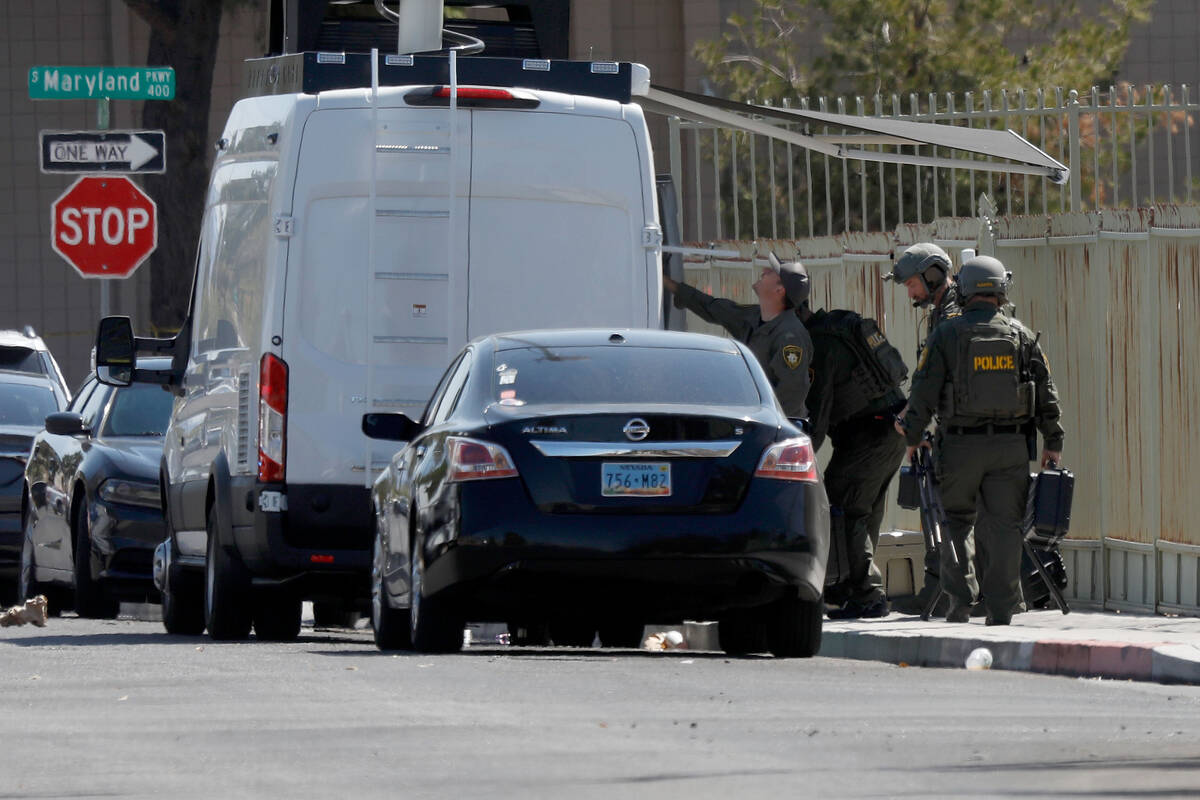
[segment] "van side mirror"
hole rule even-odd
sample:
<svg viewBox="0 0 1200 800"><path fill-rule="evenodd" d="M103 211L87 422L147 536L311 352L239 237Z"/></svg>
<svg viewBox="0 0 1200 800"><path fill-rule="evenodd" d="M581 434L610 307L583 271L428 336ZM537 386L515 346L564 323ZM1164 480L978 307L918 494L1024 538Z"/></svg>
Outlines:
<svg viewBox="0 0 1200 800"><path fill-rule="evenodd" d="M129 317L110 316L101 319L96 340L96 374L99 381L105 384L115 386L127 386L132 383L135 363L135 347L133 331Z"/></svg>
<svg viewBox="0 0 1200 800"><path fill-rule="evenodd" d="M49 434L70 436L90 433L89 429L84 423L80 414L72 412L57 412L45 416L45 429Z"/></svg>
<svg viewBox="0 0 1200 800"><path fill-rule="evenodd" d="M364 414L362 418L362 431L368 438L393 441L410 441L421 429L420 424L414 421L402 413L393 412L391 413L372 413Z"/></svg>

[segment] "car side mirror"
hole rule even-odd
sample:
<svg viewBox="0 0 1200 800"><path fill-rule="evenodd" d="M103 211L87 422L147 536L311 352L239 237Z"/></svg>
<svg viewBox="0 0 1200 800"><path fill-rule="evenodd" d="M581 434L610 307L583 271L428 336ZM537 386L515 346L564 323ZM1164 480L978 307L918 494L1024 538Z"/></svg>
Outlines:
<svg viewBox="0 0 1200 800"><path fill-rule="evenodd" d="M110 386L128 386L132 383L135 360L135 345L132 327L129 317L110 316L102 318L99 325L96 343L96 374L99 381Z"/></svg>
<svg viewBox="0 0 1200 800"><path fill-rule="evenodd" d="M420 424L414 421L402 413L396 412L388 413L372 413L364 414L362 418L362 431L368 438L393 441L410 441L421 429Z"/></svg>
<svg viewBox="0 0 1200 800"><path fill-rule="evenodd" d="M85 425L80 414L73 412L58 412L45 416L45 429L49 434L71 436L90 433L90 429Z"/></svg>

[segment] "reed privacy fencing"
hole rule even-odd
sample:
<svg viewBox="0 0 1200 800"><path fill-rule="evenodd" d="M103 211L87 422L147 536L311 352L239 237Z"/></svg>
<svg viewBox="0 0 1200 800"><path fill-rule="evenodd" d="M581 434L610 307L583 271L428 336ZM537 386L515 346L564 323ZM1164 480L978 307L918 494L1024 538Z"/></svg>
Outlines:
<svg viewBox="0 0 1200 800"><path fill-rule="evenodd" d="M1200 526L1196 526L1196 482L1189 464L1200 448L1200 206L1161 205L1152 207L1044 215L999 215L981 218L938 218L926 223L900 225L888 233L853 232L814 238L716 242L717 249L739 251L736 258L685 257L685 280L712 293L752 303L751 284L769 248L780 254L798 253L813 275L813 307L847 307L878 318L892 341L913 365L924 311L911 308L902 289L880 280L894 254L916 240L940 243L957 259L965 246L996 254L1015 273L1012 298L1020 318L1041 334L1063 402L1067 440L1064 460L1077 476L1071 534L1064 547L1071 578L1069 595L1075 603L1122 609L1200 614ZM893 487L884 528L919 530L916 515L896 508ZM688 329L717 332L691 314Z"/></svg>
<svg viewBox="0 0 1200 800"><path fill-rule="evenodd" d="M692 241L809 237L854 231L886 231L906 223L923 223L944 217L977 215L976 197L986 192L1004 214L1047 214L1198 200L1193 162L1196 113L1200 105L1188 86L1109 87L1107 91L1008 91L900 97L819 99L816 110L980 128L1011 129L1071 168L1071 180L1061 187L1042 177L998 174L982 170L843 161L759 135L668 117L668 166L677 189L684 221L683 236ZM933 156L947 155L945 148L880 145L878 151ZM786 128L822 137L840 132L798 123Z"/></svg>

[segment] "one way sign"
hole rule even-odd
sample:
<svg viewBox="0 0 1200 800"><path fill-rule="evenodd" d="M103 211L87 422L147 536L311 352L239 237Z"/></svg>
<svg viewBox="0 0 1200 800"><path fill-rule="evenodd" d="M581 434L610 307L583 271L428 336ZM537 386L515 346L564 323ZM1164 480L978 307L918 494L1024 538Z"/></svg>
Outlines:
<svg viewBox="0 0 1200 800"><path fill-rule="evenodd" d="M47 173L104 172L125 173L165 173L165 136L163 131L126 131L44 131L40 132L41 146L41 171Z"/></svg>

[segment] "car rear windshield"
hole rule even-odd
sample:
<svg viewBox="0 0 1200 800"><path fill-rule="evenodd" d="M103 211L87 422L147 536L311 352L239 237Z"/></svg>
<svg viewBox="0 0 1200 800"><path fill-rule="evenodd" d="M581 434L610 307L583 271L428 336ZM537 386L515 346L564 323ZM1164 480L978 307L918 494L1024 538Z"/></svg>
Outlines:
<svg viewBox="0 0 1200 800"><path fill-rule="evenodd" d="M134 384L130 386L118 389L104 429L105 434L111 436L161 436L165 434L173 404L173 395L156 384Z"/></svg>
<svg viewBox="0 0 1200 800"><path fill-rule="evenodd" d="M44 370L36 351L30 348L15 346L0 346L0 370L6 370L34 374L43 374Z"/></svg>
<svg viewBox="0 0 1200 800"><path fill-rule="evenodd" d="M726 406L757 406L761 400L752 375L740 354L716 351L612 345L608 346L534 347L501 351L496 354L493 384L495 397L501 405L552 404L668 404L675 403Z"/></svg>
<svg viewBox="0 0 1200 800"><path fill-rule="evenodd" d="M58 407L55 397L48 387L20 384L4 384L0 389L0 425L42 426L47 415L57 411Z"/></svg>

